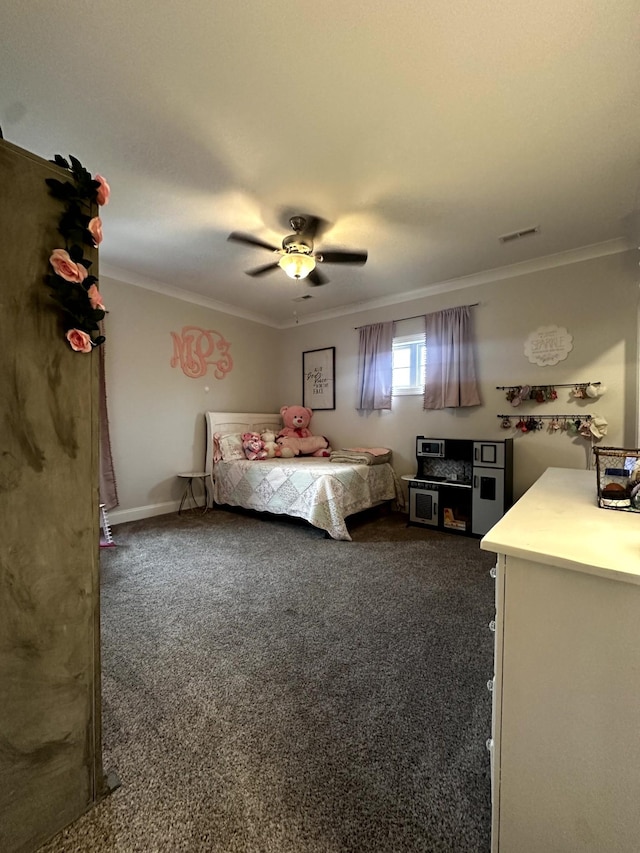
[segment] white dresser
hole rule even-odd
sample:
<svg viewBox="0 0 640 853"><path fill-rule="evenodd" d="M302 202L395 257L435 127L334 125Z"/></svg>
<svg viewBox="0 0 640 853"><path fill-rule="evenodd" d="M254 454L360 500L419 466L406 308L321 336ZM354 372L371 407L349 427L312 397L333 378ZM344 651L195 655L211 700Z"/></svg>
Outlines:
<svg viewBox="0 0 640 853"><path fill-rule="evenodd" d="M493 684L492 759L492 853L638 853L640 849L640 514L597 508L595 472L550 468L481 541L481 549L497 552L495 640L495 668Z"/></svg>

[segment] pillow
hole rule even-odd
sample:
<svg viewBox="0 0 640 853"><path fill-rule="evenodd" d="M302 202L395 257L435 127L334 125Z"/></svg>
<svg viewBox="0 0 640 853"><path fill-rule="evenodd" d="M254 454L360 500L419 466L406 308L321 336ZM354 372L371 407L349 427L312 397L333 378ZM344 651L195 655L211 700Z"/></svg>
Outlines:
<svg viewBox="0 0 640 853"><path fill-rule="evenodd" d="M213 456L214 462L243 460L246 458L243 450L241 433L232 433L224 435L216 432L213 437L214 447L214 451Z"/></svg>

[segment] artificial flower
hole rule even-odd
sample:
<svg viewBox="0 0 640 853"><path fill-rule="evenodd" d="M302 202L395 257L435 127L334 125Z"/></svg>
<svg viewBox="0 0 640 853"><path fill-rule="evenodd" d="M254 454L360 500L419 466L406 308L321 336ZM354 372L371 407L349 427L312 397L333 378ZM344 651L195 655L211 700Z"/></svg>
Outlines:
<svg viewBox="0 0 640 853"><path fill-rule="evenodd" d="M96 247L101 243L103 239L102 224L100 217L95 217L90 220L88 224L87 229L90 233L94 243Z"/></svg>
<svg viewBox="0 0 640 853"><path fill-rule="evenodd" d="M106 311L106 309L102 301L101 295L96 285L92 284L89 288L87 292L90 302L92 309Z"/></svg>
<svg viewBox="0 0 640 853"><path fill-rule="evenodd" d="M96 200L98 205L103 206L108 203L110 196L110 187L106 180L101 175L97 174L93 178L99 185L96 195Z"/></svg>
<svg viewBox="0 0 640 853"><path fill-rule="evenodd" d="M99 216L92 216L96 211L96 204L105 205L110 197L110 188L106 180L100 174L93 177L75 157L65 158L57 154L52 162L70 173L71 180L63 181L51 177L44 179L51 195L65 206L57 229L65 241L65 249L55 249L49 258L54 274L46 275L46 283L52 290L52 297L64 312L63 318L66 339L74 351L87 353L104 343L105 337L100 332L99 324L106 311L97 284L98 278L88 272L93 262L84 256L83 245L97 247L103 241L102 222Z"/></svg>
<svg viewBox="0 0 640 853"><path fill-rule="evenodd" d="M82 264L78 264L73 261L66 250L62 249L55 249L52 253L49 260L56 274L67 281L75 283L81 283L87 276L87 270Z"/></svg>
<svg viewBox="0 0 640 853"><path fill-rule="evenodd" d="M69 330L66 334L66 337L71 347L74 351L86 353L90 352L92 348L91 336L83 331L74 328Z"/></svg>

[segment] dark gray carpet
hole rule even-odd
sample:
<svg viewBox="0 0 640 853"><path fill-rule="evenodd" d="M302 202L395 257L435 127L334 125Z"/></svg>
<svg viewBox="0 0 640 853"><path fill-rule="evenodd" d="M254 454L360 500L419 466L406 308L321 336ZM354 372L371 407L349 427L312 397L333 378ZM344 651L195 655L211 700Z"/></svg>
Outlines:
<svg viewBox="0 0 640 853"><path fill-rule="evenodd" d="M117 547L101 550L105 769L117 769L122 787L42 848L43 853L89 851L211 851L226 853L411 853L422 851L488 852L490 832L489 758L484 744L490 732L490 697L485 685L492 672L493 583L487 573L495 558L480 551L477 540L406 527L405 516L392 513L361 518L349 525L354 542L335 542L307 525L217 510L204 514L171 515L118 526L113 533Z"/></svg>

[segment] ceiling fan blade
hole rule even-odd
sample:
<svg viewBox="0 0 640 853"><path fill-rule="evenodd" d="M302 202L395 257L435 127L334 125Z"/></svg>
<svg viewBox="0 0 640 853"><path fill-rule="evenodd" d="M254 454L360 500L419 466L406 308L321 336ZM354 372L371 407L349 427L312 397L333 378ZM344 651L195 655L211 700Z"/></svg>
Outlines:
<svg viewBox="0 0 640 853"><path fill-rule="evenodd" d="M362 265L366 263L368 256L367 251L345 251L335 250L333 251L321 251L318 253L321 257L323 262L328 263L340 263L357 264Z"/></svg>
<svg viewBox="0 0 640 853"><path fill-rule="evenodd" d="M231 240L264 248L273 251L279 251L279 248L251 235L240 233L242 232L233 232L228 236L227 240Z"/></svg>
<svg viewBox="0 0 640 853"><path fill-rule="evenodd" d="M306 280L310 286L319 286L327 283L330 280L325 276L316 268L310 272L306 278Z"/></svg>
<svg viewBox="0 0 640 853"><path fill-rule="evenodd" d="M269 264L258 267L251 270L247 270L246 274L254 277L266 274L278 268L279 265L277 261Z"/></svg>

